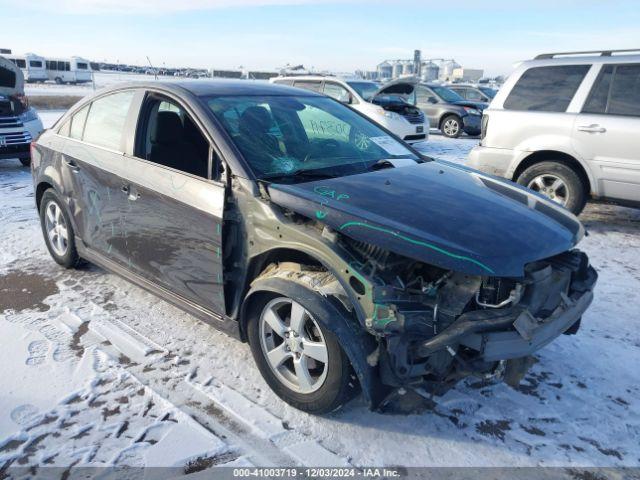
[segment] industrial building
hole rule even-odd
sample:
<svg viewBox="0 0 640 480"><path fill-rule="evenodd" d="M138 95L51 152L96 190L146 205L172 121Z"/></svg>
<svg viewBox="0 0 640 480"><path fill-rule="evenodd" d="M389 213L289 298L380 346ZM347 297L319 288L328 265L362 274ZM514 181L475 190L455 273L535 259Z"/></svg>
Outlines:
<svg viewBox="0 0 640 480"><path fill-rule="evenodd" d="M483 70L479 69L469 69L463 67L453 59L438 58L422 59L422 55L420 50L414 50L414 59L391 59L385 60L376 66L376 72L367 72L367 77L383 81L394 79L405 76L419 76L423 81L430 82L434 81L449 82L464 81L471 82L475 82L483 77Z"/></svg>

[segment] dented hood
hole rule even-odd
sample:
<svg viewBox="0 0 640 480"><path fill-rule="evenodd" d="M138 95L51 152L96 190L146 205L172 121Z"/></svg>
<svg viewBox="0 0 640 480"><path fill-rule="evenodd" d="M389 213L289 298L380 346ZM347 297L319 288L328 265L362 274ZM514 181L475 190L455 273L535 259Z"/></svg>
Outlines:
<svg viewBox="0 0 640 480"><path fill-rule="evenodd" d="M24 93L24 77L21 70L17 66L7 59L3 57L0 57L0 94L7 97Z"/></svg>
<svg viewBox="0 0 640 480"><path fill-rule="evenodd" d="M441 160L326 180L294 184L270 184L268 190L273 203L326 224L341 234L425 263L468 274L513 277L522 277L527 263L549 257L572 248L584 234L581 224L572 214L538 195L523 188Z"/></svg>

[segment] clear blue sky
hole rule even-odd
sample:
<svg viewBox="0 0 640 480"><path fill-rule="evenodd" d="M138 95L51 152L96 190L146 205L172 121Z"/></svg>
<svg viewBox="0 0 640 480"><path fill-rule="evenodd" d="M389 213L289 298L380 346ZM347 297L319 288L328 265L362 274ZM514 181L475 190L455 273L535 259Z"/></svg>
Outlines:
<svg viewBox="0 0 640 480"><path fill-rule="evenodd" d="M83 56L92 60L144 64L147 54L156 65L228 68L274 69L287 63L340 71L372 69L385 58L409 58L415 48L421 49L424 57L452 57L468 68L482 68L490 75L509 73L513 63L545 51L640 47L640 1L545 0L525 2L514 0L402 1L237 0L0 0L0 47L11 48L17 53L31 51L42 55Z"/></svg>

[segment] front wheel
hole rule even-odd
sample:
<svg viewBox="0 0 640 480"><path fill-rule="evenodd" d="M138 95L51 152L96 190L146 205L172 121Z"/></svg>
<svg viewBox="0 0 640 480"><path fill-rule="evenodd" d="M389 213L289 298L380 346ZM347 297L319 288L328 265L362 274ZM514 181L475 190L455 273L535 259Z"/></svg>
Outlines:
<svg viewBox="0 0 640 480"><path fill-rule="evenodd" d="M545 161L533 165L524 170L517 179L518 183L527 187L547 197L553 201L563 206L576 215L580 214L586 204L587 196L586 188L578 174L570 167L563 163L551 161Z"/></svg>
<svg viewBox="0 0 640 480"><path fill-rule="evenodd" d="M264 379L278 396L294 407L309 413L320 414L335 410L350 399L357 391L357 384L348 358L341 347L337 337L323 325L319 318L328 313L321 308L316 312L303 305L303 300L291 298L285 295L264 292L252 305L248 326L248 337L254 359ZM310 295L317 295L322 302L328 301L324 296L310 291Z"/></svg>
<svg viewBox="0 0 640 480"><path fill-rule="evenodd" d="M457 138L461 135L463 127L461 119L455 115L447 115L443 120L441 124L441 130L444 135L449 138Z"/></svg>

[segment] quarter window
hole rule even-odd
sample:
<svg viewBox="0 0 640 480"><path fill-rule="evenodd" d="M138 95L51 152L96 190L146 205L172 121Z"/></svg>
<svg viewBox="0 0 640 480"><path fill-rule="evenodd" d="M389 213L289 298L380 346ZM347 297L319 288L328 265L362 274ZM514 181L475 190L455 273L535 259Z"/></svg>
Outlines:
<svg viewBox="0 0 640 480"><path fill-rule="evenodd" d="M72 138L80 140L82 139L84 127L89 109L89 104L73 115L71 121L71 127L68 135Z"/></svg>
<svg viewBox="0 0 640 480"><path fill-rule="evenodd" d="M121 145L125 124L134 93L132 90L113 94L100 98L92 103L85 125L83 140L92 144L116 150L121 150Z"/></svg>
<svg viewBox="0 0 640 480"><path fill-rule="evenodd" d="M504 104L504 108L510 110L542 111L553 112L565 112L591 65L563 65L561 66L535 67L524 72L510 93Z"/></svg>

